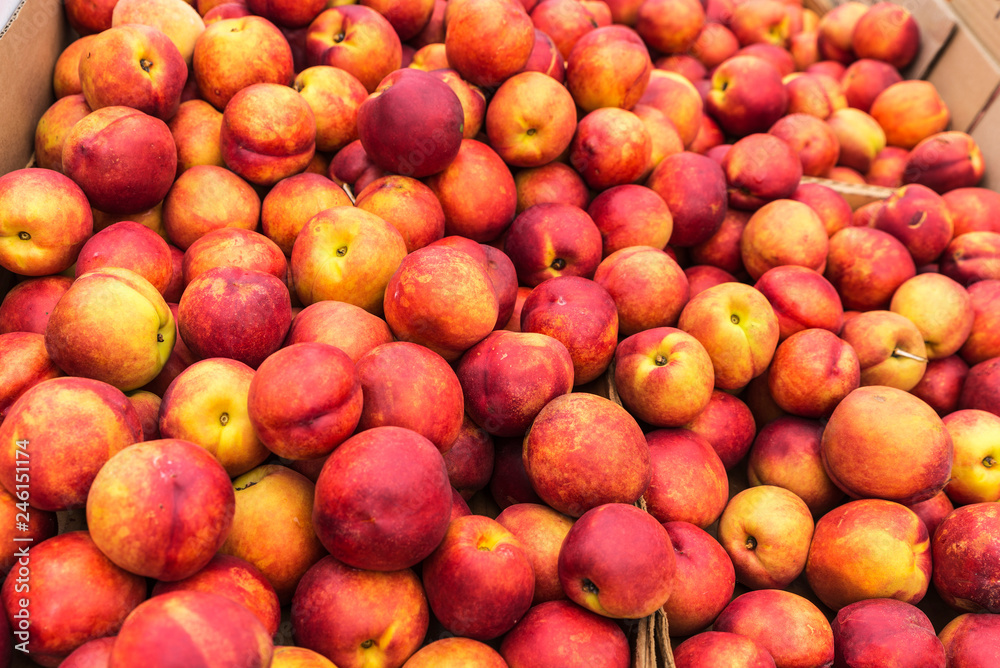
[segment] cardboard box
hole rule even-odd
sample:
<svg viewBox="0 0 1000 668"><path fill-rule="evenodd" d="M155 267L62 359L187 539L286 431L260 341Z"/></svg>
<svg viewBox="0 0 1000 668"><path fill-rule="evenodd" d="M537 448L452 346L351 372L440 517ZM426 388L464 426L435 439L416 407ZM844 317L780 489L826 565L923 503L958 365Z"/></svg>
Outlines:
<svg viewBox="0 0 1000 668"><path fill-rule="evenodd" d="M55 62L60 52L69 41L69 29L65 19L62 0L20 0L11 18L0 32L0 90L4 91L0 104L0 175L25 167L29 162L33 153L34 133L38 119L54 101L52 78Z"/></svg>

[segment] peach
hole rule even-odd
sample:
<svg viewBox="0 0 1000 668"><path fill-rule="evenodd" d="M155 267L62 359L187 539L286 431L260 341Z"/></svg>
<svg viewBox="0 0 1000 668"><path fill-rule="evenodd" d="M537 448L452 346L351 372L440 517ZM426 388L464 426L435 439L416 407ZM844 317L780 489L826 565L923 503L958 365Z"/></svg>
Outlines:
<svg viewBox="0 0 1000 668"><path fill-rule="evenodd" d="M449 361L457 360L461 354L486 337L494 328L499 312L498 301L491 281L482 264L467 254L451 248L431 246L417 250L405 257L385 290L385 311L387 323L398 339L425 345ZM458 294L455 285L460 287Z"/></svg>
<svg viewBox="0 0 1000 668"><path fill-rule="evenodd" d="M909 391L933 408L939 415L943 416L957 409L961 389L969 369L968 365L956 354L951 356L930 360L920 381Z"/></svg>
<svg viewBox="0 0 1000 668"><path fill-rule="evenodd" d="M327 343L344 351L355 363L365 354L379 345L393 341L392 334L384 320L365 311L359 307L343 302L325 300L311 305L302 310L293 320L284 344L288 346L297 343L314 342Z"/></svg>
<svg viewBox="0 0 1000 668"><path fill-rule="evenodd" d="M692 298L681 312L678 327L698 339L709 353L715 370L715 386L720 389L736 390L743 387L754 377L764 372L770 362L778 343L779 331L778 320L766 298L753 287L737 283L724 283L705 290Z"/></svg>
<svg viewBox="0 0 1000 668"><path fill-rule="evenodd" d="M441 356L419 345L403 342L394 342L379 346L360 358L356 365L357 373L364 399L360 419L357 424L357 432L377 427L389 425L408 428L427 438L443 453L447 451L460 433L464 408L463 387L458 376ZM399 386L393 382L398 370L406 368L412 385Z"/></svg>
<svg viewBox="0 0 1000 668"><path fill-rule="evenodd" d="M752 589L784 589L804 571L814 527L813 519L806 503L793 492L781 487L768 485L756 485L737 493L726 506L719 520L718 531L720 543L732 559L738 581Z"/></svg>
<svg viewBox="0 0 1000 668"><path fill-rule="evenodd" d="M541 668L545 666L562 665L568 668L598 663L609 668L625 668L630 665L630 652L628 640L618 625L610 620L567 601L553 601L537 605L530 609L511 631L506 634L500 646L500 651L508 666L528 668Z"/></svg>
<svg viewBox="0 0 1000 668"><path fill-rule="evenodd" d="M903 178L904 183L918 183L926 186L940 194L959 188L975 187L981 181L985 168L982 152L975 140L966 133L957 131L936 133L919 142L909 153L904 167Z"/></svg>
<svg viewBox="0 0 1000 668"><path fill-rule="evenodd" d="M619 322L619 333L624 336L630 336L653 328L674 326L683 308L689 299L689 290L687 278L677 264L667 253L648 246L631 246L614 252L601 262L594 275L594 281L603 287L611 295L617 309Z"/></svg>
<svg viewBox="0 0 1000 668"><path fill-rule="evenodd" d="M521 72L532 71L544 73L560 83L565 83L566 77L565 60L553 40L547 33L535 28L535 40L531 54Z"/></svg>
<svg viewBox="0 0 1000 668"><path fill-rule="evenodd" d="M45 349L44 335L38 333L25 331L16 331L0 335L0 360L4 361L0 373L0 424L20 396L37 384L48 379L60 377L64 374L53 363Z"/></svg>
<svg viewBox="0 0 1000 668"><path fill-rule="evenodd" d="M251 85L235 93L225 107L220 137L221 150L226 165L240 176L257 185L270 186L287 177L303 171L313 157L316 147L316 126L315 117L309 105L301 95L289 87L271 83L260 83Z"/></svg>
<svg viewBox="0 0 1000 668"><path fill-rule="evenodd" d="M652 64L658 69L674 72L683 76L694 84L707 77L707 69L698 59L691 55L685 54L672 54L674 55L664 56L659 58Z"/></svg>
<svg viewBox="0 0 1000 668"><path fill-rule="evenodd" d="M536 72L521 72L507 79L494 94L486 113L485 128L492 147L507 164L518 167L537 167L550 162L564 152L569 145L576 129L576 108L573 98L565 87L546 75Z"/></svg>
<svg viewBox="0 0 1000 668"><path fill-rule="evenodd" d="M779 407L790 414L813 418L828 417L843 398L860 386L861 370L858 355L850 344L825 329L807 329L793 334L778 346L768 372L768 386L770 394Z"/></svg>
<svg viewBox="0 0 1000 668"><path fill-rule="evenodd" d="M841 298L843 308L851 310L867 310L884 308L889 305L892 295L901 284L915 275L916 270L912 257L903 244L889 233L866 227L850 227L840 230L830 237L829 250L824 276L835 287Z"/></svg>
<svg viewBox="0 0 1000 668"><path fill-rule="evenodd" d="M670 597L662 609L666 613L671 631L678 636L697 634L713 621L731 600L735 584L735 571L731 560L723 548L709 533L687 522L668 522L663 525L670 536L675 555L676 568L674 582Z"/></svg>
<svg viewBox="0 0 1000 668"><path fill-rule="evenodd" d="M836 137L840 146L838 165L851 168L861 173L868 172L875 158L886 147L886 137L882 127L873 117L859 109L848 108L835 111L826 121Z"/></svg>
<svg viewBox="0 0 1000 668"><path fill-rule="evenodd" d="M80 250L93 231L93 218L84 191L67 177L52 170L34 169L15 170L0 178L0 267L19 274L29 276L44 276L61 272L67 269L75 262Z"/></svg>
<svg viewBox="0 0 1000 668"><path fill-rule="evenodd" d="M167 122L177 148L177 176L197 165L212 165L221 167L225 164L222 156L219 136L222 122L222 114L205 100L195 99L181 103L176 114Z"/></svg>
<svg viewBox="0 0 1000 668"><path fill-rule="evenodd" d="M823 428L819 422L787 415L771 422L762 428L754 441L747 464L748 481L752 485L775 485L789 490L802 499L815 517L820 517L840 503L845 494L831 481L824 468L821 457L821 439Z"/></svg>
<svg viewBox="0 0 1000 668"><path fill-rule="evenodd" d="M577 105L587 113L602 107L619 107L631 110L638 102L646 88L652 66L647 49L640 36L632 29L622 26L608 26L591 31L579 39L567 57L566 74L566 85Z"/></svg>
<svg viewBox="0 0 1000 668"><path fill-rule="evenodd" d="M534 204L547 203L561 203L574 205L582 209L587 209L590 197L586 184L576 171L570 166L560 162L553 162L541 167L519 170L514 177L517 197L516 213L520 213Z"/></svg>
<svg viewBox="0 0 1000 668"><path fill-rule="evenodd" d="M517 205L517 192L512 175L500 156L487 145L471 139L463 139L458 154L449 166L442 171L428 178L425 182L438 197L445 215L445 234L465 236L479 242L488 242L497 239L514 219Z"/></svg>
<svg viewBox="0 0 1000 668"><path fill-rule="evenodd" d="M260 220L263 233L275 243L287 257L291 255L295 238L309 219L324 210L337 206L351 206L351 200L343 189L328 179L316 174L303 173L288 177L279 181L267 194L260 210Z"/></svg>
<svg viewBox="0 0 1000 668"><path fill-rule="evenodd" d="M65 140L73 126L93 111L81 94L73 94L58 99L49 107L38 121L34 135L35 165L40 168L63 172L62 155Z"/></svg>
<svg viewBox="0 0 1000 668"><path fill-rule="evenodd" d="M275 646L272 660L271 668L336 668L334 664L322 655L309 649L291 646Z"/></svg>
<svg viewBox="0 0 1000 668"><path fill-rule="evenodd" d="M536 205L527 209L516 217L504 238L504 250L514 265L520 283L532 287L550 278L561 276L582 276L586 278L592 277L601 259L601 235L593 220L586 213L571 205L550 203Z"/></svg>
<svg viewBox="0 0 1000 668"><path fill-rule="evenodd" d="M789 52L792 54L797 70L804 71L809 67L820 61L818 42L818 30L814 29L810 29L791 35L789 39Z"/></svg>
<svg viewBox="0 0 1000 668"><path fill-rule="evenodd" d="M458 636L439 639L426 645L409 658L404 665L410 668L456 668L466 665L474 665L486 668L506 668L507 664L496 650L484 643L468 638Z"/></svg>
<svg viewBox="0 0 1000 668"><path fill-rule="evenodd" d="M995 563L1000 547L996 539L1000 504L993 502L980 502L958 508L942 521L933 535L932 549L934 564L933 580L935 588L945 602L954 609L967 612L987 612L994 613L1000 610L1000 588L991 576L989 564Z"/></svg>
<svg viewBox="0 0 1000 668"><path fill-rule="evenodd" d="M706 241L719 229L726 215L725 175L719 165L709 158L693 153L686 152L665 157L648 178L646 185L665 201L672 216L671 246L691 246Z"/></svg>
<svg viewBox="0 0 1000 668"><path fill-rule="evenodd" d="M791 197L799 185L803 172L802 162L788 143L774 135L764 134L751 134L737 141L723 158L721 166L726 176L729 205L735 208L754 211L771 201Z"/></svg>
<svg viewBox="0 0 1000 668"><path fill-rule="evenodd" d="M66 668L105 668L108 664L116 636L107 636L86 642L69 655L65 659L60 665Z"/></svg>
<svg viewBox="0 0 1000 668"><path fill-rule="evenodd" d="M909 319L891 311L874 310L861 313L848 319L840 336L855 349L861 366L861 386L873 385L888 386L908 391L917 384L924 373L927 361L926 345L923 341L920 329Z"/></svg>
<svg viewBox="0 0 1000 668"><path fill-rule="evenodd" d="M164 198L175 176L177 164L177 153L170 130L163 121L128 107L112 106L96 110L74 125L67 136L63 148L62 162L65 173L81 187L92 206L110 213L132 213L148 209Z"/></svg>
<svg viewBox="0 0 1000 668"><path fill-rule="evenodd" d="M939 260L939 269L941 273L967 287L979 281L1000 279L1000 263L996 262L1000 254L1000 233L992 232L970 232L954 238L948 245Z"/></svg>
<svg viewBox="0 0 1000 668"><path fill-rule="evenodd" d="M744 271L744 266L740 250L741 239L747 223L751 216L751 213L733 209L728 209L721 225L717 231L706 240L691 247L689 251L689 259L694 264L710 265L724 270L732 274L738 274Z"/></svg>
<svg viewBox="0 0 1000 668"><path fill-rule="evenodd" d="M821 274L803 267L785 265L770 269L761 276L754 285L769 301L779 321L779 340L783 341L796 332L811 328L821 328L838 335L843 326L843 309L839 296L833 286Z"/></svg>
<svg viewBox="0 0 1000 668"><path fill-rule="evenodd" d="M534 580L531 561L519 540L501 525L488 517L474 515L458 518L450 525L443 541L423 565L423 580L429 604L436 617L450 633L482 641L491 640L507 632L530 609Z"/></svg>
<svg viewBox="0 0 1000 668"><path fill-rule="evenodd" d="M202 96L218 110L223 111L237 92L251 85L259 83L270 83L286 86L290 84L294 75L292 52L287 40L274 24L261 16L245 16L216 21L208 25L195 44L192 62L194 77ZM241 62L245 65L236 69L226 63Z"/></svg>
<svg viewBox="0 0 1000 668"><path fill-rule="evenodd" d="M807 176L823 177L837 162L841 154L841 142L831 125L809 114L793 113L780 119L770 128L769 133L783 139L799 156L802 166L803 174Z"/></svg>
<svg viewBox="0 0 1000 668"><path fill-rule="evenodd" d="M665 247L671 236L673 228L673 219L669 207L656 192L647 187L631 184L627 184L608 189L596 197L587 208L587 212L601 233L604 257L629 246L651 246L658 249Z"/></svg>
<svg viewBox="0 0 1000 668"><path fill-rule="evenodd" d="M784 667L832 665L834 650L833 634L829 623L821 610L808 599L788 591L773 589L764 589L737 596L720 614L713 625L715 632L736 633L748 638L773 656L775 665Z"/></svg>
<svg viewBox="0 0 1000 668"><path fill-rule="evenodd" d="M443 210L433 191L421 182L409 177L398 175L389 175L375 180L359 193L355 204L358 208L377 215L391 224L401 233L406 244L407 252L412 252L444 237L445 222Z"/></svg>
<svg viewBox="0 0 1000 668"><path fill-rule="evenodd" d="M946 663L945 647L935 634L934 627L926 614L914 605L893 599L874 599L853 603L841 609L832 623L837 660L848 665L868 661L889 662L894 666L909 667L945 668Z"/></svg>
<svg viewBox="0 0 1000 668"><path fill-rule="evenodd" d="M448 18L445 42L448 61L469 83L494 89L508 78L522 69L530 56L534 42L534 25L522 6L502 0L491 0L487 2L461 3Z"/></svg>
<svg viewBox="0 0 1000 668"><path fill-rule="evenodd" d="M116 3L112 16L112 26L119 26L125 24L141 24L151 26L163 32L175 46L187 64L191 65L194 50L197 39L205 29L205 23L191 4L183 0L155 0L149 3L142 0L120 0Z"/></svg>
<svg viewBox="0 0 1000 668"><path fill-rule="evenodd" d="M918 274L902 284L894 293L889 309L902 315L914 323L923 337L929 359L937 359L949 356L959 351L972 331L976 315L970 295L965 288L946 276L935 273Z"/></svg>
<svg viewBox="0 0 1000 668"><path fill-rule="evenodd" d="M532 603L534 605L567 598L558 577L558 558L563 541L574 523L572 519L546 506L532 503L522 503L508 506L496 518L497 522L509 531L521 542L531 561L535 577L535 585Z"/></svg>
<svg viewBox="0 0 1000 668"><path fill-rule="evenodd" d="M570 163L581 175L590 187L596 190L602 190L615 186L634 182L644 174L651 159L651 137L644 123L633 112L609 106L590 112L579 121L569 149Z"/></svg>
<svg viewBox="0 0 1000 668"><path fill-rule="evenodd" d="M1000 193L984 188L970 187L951 190L943 195L946 203L951 214L954 225L954 236L958 236L968 232L977 231L987 231L1000 232L1000 218Z"/></svg>
<svg viewBox="0 0 1000 668"><path fill-rule="evenodd" d="M897 147L887 146L876 155L864 178L869 184L892 188L898 188L903 185L903 178L909 154L908 150Z"/></svg>
<svg viewBox="0 0 1000 668"><path fill-rule="evenodd" d="M392 426L380 426L361 432L341 444L328 459L317 481L313 520L317 536L333 557L354 568L382 571L397 571L411 567L431 554L442 540L449 525L452 506L452 494L444 461L435 445L424 437L408 429ZM414 498L422 499L420 504L407 503Z"/></svg>
<svg viewBox="0 0 1000 668"><path fill-rule="evenodd" d="M889 145L911 149L924 139L945 129L950 119L949 109L938 93L933 84L923 81L902 81L886 87L873 101L870 110L871 117L885 130L886 140Z"/></svg>
<svg viewBox="0 0 1000 668"><path fill-rule="evenodd" d="M634 619L650 615L668 601L673 584L676 562L669 535L660 523L643 510L626 503L608 503L589 510L575 522L565 539L559 555L559 578L569 598L581 606L606 617Z"/></svg>
<svg viewBox="0 0 1000 668"><path fill-rule="evenodd" d="M789 100L787 114L804 114L814 117L818 120L826 120L833 111L831 102L824 85L817 76L803 73L798 73L785 76L782 80L787 91Z"/></svg>
<svg viewBox="0 0 1000 668"><path fill-rule="evenodd" d="M929 499L908 506L921 520L927 528L929 537L933 537L935 531L938 525L954 510L954 506L944 491L942 491Z"/></svg>
<svg viewBox="0 0 1000 668"><path fill-rule="evenodd" d="M163 298L153 285L144 278L128 269L112 267L92 271L78 278L62 297L53 310L46 328L46 348L54 363L69 374L103 380L123 390L135 389L152 380L161 371L174 345L175 329L172 316ZM128 308L120 309L126 303Z"/></svg>
<svg viewBox="0 0 1000 668"><path fill-rule="evenodd" d="M696 58L707 68L713 68L735 55L739 48L739 43L735 36L730 29L721 23L706 21L690 49L690 53Z"/></svg>
<svg viewBox="0 0 1000 668"><path fill-rule="evenodd" d="M829 242L824 225L817 214L808 205L788 199L779 199L764 205L751 216L743 231L740 247L744 267L753 279L757 280L770 269L785 265L802 266L820 273L825 267Z"/></svg>
<svg viewBox="0 0 1000 668"><path fill-rule="evenodd" d="M711 78L711 89L707 96L706 109L727 134L742 137L759 132L765 132L786 112L789 98L779 72L770 62L751 56L734 56L717 67Z"/></svg>
<svg viewBox="0 0 1000 668"><path fill-rule="evenodd" d="M618 337L618 317L615 303L608 291L592 280L575 276L561 276L546 281L535 288L525 300L521 314L521 331L547 334L562 343L568 350L574 366L574 384L580 385L591 381L604 373L613 359Z"/></svg>
<svg viewBox="0 0 1000 668"><path fill-rule="evenodd" d="M996 390L996 384L997 374L1000 369L1000 359L992 358L971 367L962 388L958 408L963 409L983 409L1000 416L1000 398Z"/></svg>
<svg viewBox="0 0 1000 668"><path fill-rule="evenodd" d="M692 83L679 74L655 69L651 72L648 86L637 104L651 106L660 110L673 124L685 147L690 150L692 144L695 140L701 127L703 114L703 104L701 95Z"/></svg>
<svg viewBox="0 0 1000 668"><path fill-rule="evenodd" d="M80 59L80 78L83 95L91 109L118 106L130 107L165 121L170 119L176 112L180 103L181 93L188 75L185 58L167 35L153 26L133 24L118 25L96 35Z"/></svg>
<svg viewBox="0 0 1000 668"><path fill-rule="evenodd" d="M646 434L652 468L652 478L644 497L647 503L648 512L662 523L679 521L688 522L704 529L719 519L728 501L729 487L724 466L712 446L704 437L685 429L659 429Z"/></svg>
<svg viewBox="0 0 1000 668"><path fill-rule="evenodd" d="M343 351L323 343L300 343L283 348L265 359L249 384L247 398L247 415L255 433L269 450L287 459L312 459L328 455L354 432L362 412L362 389L352 360ZM301 395L289 398L286 384L291 377L303 381Z"/></svg>
<svg viewBox="0 0 1000 668"><path fill-rule="evenodd" d="M725 138L718 124L707 114L703 114L702 119L701 126L694 141L690 144L689 149L696 153L705 154L713 148L723 144Z"/></svg>
<svg viewBox="0 0 1000 668"><path fill-rule="evenodd" d="M233 360L214 358L196 362L183 370L174 380L163 394L157 428L163 438L181 439L192 442L202 447L218 459L231 477L238 476L261 464L269 455L267 448L261 443L248 416L247 395L255 372L243 363Z"/></svg>
<svg viewBox="0 0 1000 668"><path fill-rule="evenodd" d="M679 427L694 419L707 405L711 398L714 381L712 361L702 345L693 337L672 327L656 327L632 335L620 342L615 355L615 385L623 406L636 418L657 427Z"/></svg>
<svg viewBox="0 0 1000 668"><path fill-rule="evenodd" d="M182 268L185 285L204 273L219 266L235 266L264 272L283 280L287 273L287 261L280 248L272 241L260 233L241 228L222 228L205 234L190 245L184 256Z"/></svg>
<svg viewBox="0 0 1000 668"><path fill-rule="evenodd" d="M959 665L989 665L1000 659L1000 652L997 648L996 638L1000 637L1000 628L996 615L984 613L964 613L954 618L942 629L938 636L944 646L949 661Z"/></svg>
<svg viewBox="0 0 1000 668"><path fill-rule="evenodd" d="M996 335L998 325L996 305L1000 303L1000 282L996 279L987 279L969 285L967 289L974 315L972 329L959 351L965 362L974 365L1000 355L1000 339ZM0 307L1 313L4 307Z"/></svg>
<svg viewBox="0 0 1000 668"><path fill-rule="evenodd" d="M253 565L239 558L218 553L207 565L196 573L186 578L170 582L158 581L151 591L153 597L176 591L200 591L219 594L244 606L251 611L270 635L277 633L280 620L280 611L278 598L273 587Z"/></svg>
<svg viewBox="0 0 1000 668"><path fill-rule="evenodd" d="M299 581L309 568L327 554L313 530L312 519L315 485L304 476L283 466L266 465L257 468L233 480L235 503L232 527L220 549L220 554L233 555L255 566L274 588L282 605L289 603Z"/></svg>
<svg viewBox="0 0 1000 668"><path fill-rule="evenodd" d="M339 68L323 65L308 68L298 73L292 85L305 100L313 112L317 126L316 139L316 150L326 152L335 152L358 138L357 120L359 108L368 96L368 92L362 83L352 74Z"/></svg>
<svg viewBox="0 0 1000 668"><path fill-rule="evenodd" d="M862 58L849 65L845 71L841 82L844 90L844 94L850 107L856 108L867 113L876 97L889 86L903 80L897 69L892 65L881 59Z"/></svg>
<svg viewBox="0 0 1000 668"><path fill-rule="evenodd" d="M814 183L801 183L790 198L808 204L820 217L823 222L829 236L851 224L852 214L851 206L843 196L826 186Z"/></svg>
<svg viewBox="0 0 1000 668"><path fill-rule="evenodd" d="M296 237L292 252L290 267L294 288L302 303L308 305L327 299L342 301L359 306L376 315L381 315L387 284L407 253L405 241L402 236L392 225L376 215L355 207L337 206L320 212L307 222Z"/></svg>
<svg viewBox="0 0 1000 668"><path fill-rule="evenodd" d="M23 466L18 463L26 451L31 458L31 504L41 510L63 510L83 507L95 476L109 458L123 449L142 440L141 422L136 411L122 392L104 382L83 378L64 377L45 380L24 391L15 403L7 409L0 431L9 447L0 452L5 465L0 475L0 481L11 494L22 493L23 487L14 483L22 481ZM61 416L56 420L42 417L54 410Z"/></svg>
<svg viewBox="0 0 1000 668"><path fill-rule="evenodd" d="M464 80L456 70L448 68L444 69L431 70L431 74L445 82L457 95L462 106L464 115L463 128L463 139L473 139L478 136L484 122L487 108L487 102L484 90Z"/></svg>
<svg viewBox="0 0 1000 668"><path fill-rule="evenodd" d="M17 572L20 578L7 577L0 595L19 643L18 649L30 654L34 662L44 666L59 666L69 654L88 641L118 632L127 616L145 599L145 582L142 578L117 566L100 551L86 531L72 531L37 544L24 549ZM81 593L83 580L64 580L66 571L75 574L86 582L86 596ZM75 613L67 617L63 611L70 605Z"/></svg>
<svg viewBox="0 0 1000 668"><path fill-rule="evenodd" d="M255 230L260 220L260 199L253 187L237 175L225 168L212 165L200 165L192 167L180 175L166 196L163 213L164 227L171 242L182 250L186 249L199 238L209 232L228 227Z"/></svg>
<svg viewBox="0 0 1000 668"><path fill-rule="evenodd" d="M530 9L529 14L534 28L550 36L563 60L567 60L576 42L591 31L599 27L594 16L583 2L566 2L562 0L543 0Z"/></svg>
<svg viewBox="0 0 1000 668"><path fill-rule="evenodd" d="M649 485L652 473L649 447L637 423L624 409L607 399L586 393L569 393L553 399L539 413L524 440L523 453L524 468L533 488L545 502L556 510L572 517L579 517L592 508L608 503L632 503L644 493ZM596 465L610 472L605 476L595 477L589 473Z"/></svg>
<svg viewBox="0 0 1000 668"><path fill-rule="evenodd" d="M824 466L831 479L852 498L880 498L908 505L930 498L939 492L949 480L954 454L950 436L940 418L927 404L908 393L891 387L873 386L859 388L847 396L833 411L823 435L822 452ZM909 435L904 445L895 436L901 428ZM908 463L901 475L898 463L904 460Z"/></svg>
<svg viewBox="0 0 1000 668"><path fill-rule="evenodd" d="M216 593L197 591L176 591L149 599L135 608L122 625L111 652L107 668L120 668L142 662L152 667L168 665L166 660L182 658L194 665L211 661L221 666L245 666L249 668L264 668L271 665L273 642L267 631L254 614L243 605ZM216 631L212 634L205 634L204 630L210 624Z"/></svg>
<svg viewBox="0 0 1000 668"><path fill-rule="evenodd" d="M86 52L89 44L93 41L94 35L89 33L72 41L63 48L55 64L53 74L53 89L57 100L67 96L82 94L82 88L79 76L79 64L82 54Z"/></svg>
<svg viewBox="0 0 1000 668"><path fill-rule="evenodd" d="M854 29L862 16L866 14L869 6L860 2L852 1L836 7L825 13L818 23L818 49L822 58L846 65L855 59L852 42Z"/></svg>
<svg viewBox="0 0 1000 668"><path fill-rule="evenodd" d="M471 418L491 435L507 437L521 436L526 432L541 409L554 398L571 391L573 384L573 363L569 353L561 342L545 334L502 332L493 332L481 342L470 348L458 363L457 372L466 400L466 408ZM519 360L513 367L511 360Z"/></svg>
<svg viewBox="0 0 1000 668"><path fill-rule="evenodd" d="M910 12L904 7L888 2L881 2L874 5L857 20L852 34L851 45L854 53L860 58L870 58L886 62L898 69L904 68L912 62L920 48L920 29Z"/></svg>
<svg viewBox="0 0 1000 668"><path fill-rule="evenodd" d="M992 468L996 467L998 438L1000 434L1000 417L986 411L971 409L954 411L942 418L954 444L955 456L952 468L952 475L945 491L951 501L958 505L1000 501L1000 485Z"/></svg>
<svg viewBox="0 0 1000 668"><path fill-rule="evenodd" d="M382 79L402 66L402 49L399 37L389 21L375 9L362 5L343 5L330 7L318 15L309 26L305 41L306 62L309 67L322 65L335 67L346 71L358 79L371 94Z"/></svg>
<svg viewBox="0 0 1000 668"><path fill-rule="evenodd" d="M466 413L463 417L462 425L458 436L443 455L452 487L466 502L478 491L487 487L492 476L494 466L495 454L493 439L486 431L475 423Z"/></svg>
<svg viewBox="0 0 1000 668"><path fill-rule="evenodd" d="M735 633L716 631L705 631L688 638L679 644L673 651L674 661L677 668L694 668L705 665L728 666L739 666L749 668L771 668L776 664L768 651L749 637Z"/></svg>
<svg viewBox="0 0 1000 668"><path fill-rule="evenodd" d="M459 150L463 134L464 113L460 100L451 88L436 77L417 69L401 69L384 78L358 108L357 115L358 136L366 153L375 165L384 171L420 178L441 172L452 162ZM413 122L419 117L420 124Z"/></svg>
<svg viewBox="0 0 1000 668"><path fill-rule="evenodd" d="M754 418L750 410L743 401L723 391L713 390L709 403L695 418L686 424L683 428L705 438L717 453L727 471L733 468L746 455L752 444L756 430Z"/></svg>
<svg viewBox="0 0 1000 668"><path fill-rule="evenodd" d="M243 362L252 368L258 367L265 358L279 348L290 326L291 316L290 299L286 285L272 274L230 266L212 269L193 280L185 289L178 308L178 327L182 338L190 350L199 358L225 357Z"/></svg>
<svg viewBox="0 0 1000 668"><path fill-rule="evenodd" d="M112 561L133 573L168 581L186 578L204 567L224 542L231 526L235 505L235 497L225 470L212 455L193 443L174 439L142 442L121 451L100 469L87 498L87 522L94 542Z"/></svg>
<svg viewBox="0 0 1000 668"><path fill-rule="evenodd" d="M650 48L656 51L669 54L686 52L693 46L705 22L705 12L701 3L694 0L647 0L639 6L636 18L635 29Z"/></svg>
<svg viewBox="0 0 1000 668"><path fill-rule="evenodd" d="M123 221L112 225L97 233L86 242L81 250L76 263L76 277L106 267L118 267L131 270L147 280L162 294L166 289L172 276L172 265L170 252L167 243L153 231L141 224L129 221Z"/></svg>

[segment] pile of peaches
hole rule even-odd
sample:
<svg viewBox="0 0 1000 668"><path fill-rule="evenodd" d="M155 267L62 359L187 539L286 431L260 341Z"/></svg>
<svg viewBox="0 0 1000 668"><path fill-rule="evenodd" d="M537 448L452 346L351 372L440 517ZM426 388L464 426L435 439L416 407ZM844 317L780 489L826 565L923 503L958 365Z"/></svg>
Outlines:
<svg viewBox="0 0 1000 668"><path fill-rule="evenodd" d="M901 75L920 53L920 28L902 5L847 2L820 16L793 0L163 0L65 0L66 18L79 36L60 54L51 83L57 99L37 123L34 166L0 176L0 551L0 666L13 657L64 668L629 667L636 658L637 620L664 620L673 644L659 658L680 667L1000 666L1000 194L980 187L984 158L969 134L949 129L950 112L932 84ZM854 210L832 181L886 186L885 196Z"/></svg>

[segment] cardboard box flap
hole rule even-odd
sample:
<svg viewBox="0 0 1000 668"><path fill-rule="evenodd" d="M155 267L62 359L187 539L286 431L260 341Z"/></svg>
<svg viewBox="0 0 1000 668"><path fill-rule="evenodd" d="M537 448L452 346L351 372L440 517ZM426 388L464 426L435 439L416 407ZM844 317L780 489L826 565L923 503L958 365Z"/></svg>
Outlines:
<svg viewBox="0 0 1000 668"><path fill-rule="evenodd" d="M6 91L4 109L0 117L0 175L27 166L33 151L34 132L39 118L53 101L52 80L55 61L67 40L68 30L63 13L62 0L23 0L6 26L0 41L0 63L18 63L18 67L4 67L0 72L0 90ZM17 95L9 94L17 90Z"/></svg>
<svg viewBox="0 0 1000 668"><path fill-rule="evenodd" d="M948 106L951 116L951 129L968 132L991 99L1000 83L1000 66L965 26L961 24L956 30L947 48L941 54L927 78L935 87Z"/></svg>
<svg viewBox="0 0 1000 668"><path fill-rule="evenodd" d="M970 30L982 43L994 58L1000 59L1000 0L952 0L950 4L953 10L968 26Z"/></svg>

